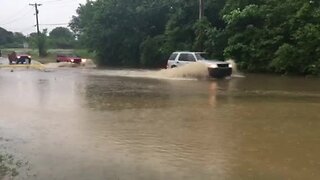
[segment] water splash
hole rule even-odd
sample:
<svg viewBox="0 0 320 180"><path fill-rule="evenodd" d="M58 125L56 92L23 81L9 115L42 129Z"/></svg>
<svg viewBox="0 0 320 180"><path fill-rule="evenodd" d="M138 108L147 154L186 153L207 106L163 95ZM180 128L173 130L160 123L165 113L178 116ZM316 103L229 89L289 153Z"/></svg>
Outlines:
<svg viewBox="0 0 320 180"><path fill-rule="evenodd" d="M236 60L231 59L227 59L229 60L226 60L226 62L231 64L232 66L232 72L233 70L231 77L236 77L241 78L246 77L240 72L239 71L237 65L235 61Z"/></svg>
<svg viewBox="0 0 320 180"><path fill-rule="evenodd" d="M86 68L96 68L97 67L93 60L91 59L83 59L83 63L82 61L81 66L82 66Z"/></svg>
<svg viewBox="0 0 320 180"><path fill-rule="evenodd" d="M159 77L174 78L189 78L200 79L204 79L208 77L208 69L207 65L201 62L197 62L195 63L191 63L180 67L169 69L160 70L160 71L154 73L154 75Z"/></svg>
<svg viewBox="0 0 320 180"><path fill-rule="evenodd" d="M44 64L44 67L47 69L55 69L64 67L68 67L72 68L76 67L91 68L95 68L96 66L94 62L92 61L94 60L89 59L85 59L85 61L84 61L80 64L78 64L67 62L54 63L50 63Z"/></svg>

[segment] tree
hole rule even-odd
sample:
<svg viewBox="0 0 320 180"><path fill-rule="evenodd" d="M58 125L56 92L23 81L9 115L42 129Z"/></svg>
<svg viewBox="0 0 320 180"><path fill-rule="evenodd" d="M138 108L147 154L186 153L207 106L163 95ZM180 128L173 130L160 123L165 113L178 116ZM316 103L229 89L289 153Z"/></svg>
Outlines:
<svg viewBox="0 0 320 180"><path fill-rule="evenodd" d="M49 33L49 37L51 45L55 48L63 48L61 49L68 48L74 48L76 43L74 34L67 28L62 27L58 27L54 29Z"/></svg>
<svg viewBox="0 0 320 180"><path fill-rule="evenodd" d="M40 35L39 37L37 33L31 33L27 39L32 48L36 48L40 47L39 50L40 50L39 55L43 57L47 56L48 43L47 40L48 39L47 34L47 29L44 29L43 32L40 33Z"/></svg>
<svg viewBox="0 0 320 180"><path fill-rule="evenodd" d="M115 65L138 66L140 65L141 44L149 37L147 36L154 37L160 34L164 31L167 20L167 15L170 9L168 5L163 3L163 1L150 0L134 1L124 0L118 1L108 0L91 2L90 0L86 5L82 5L77 9L78 16L74 17L70 25L73 31L79 36L79 40L85 43L89 49L96 51L99 60L98 62L103 65Z"/></svg>
<svg viewBox="0 0 320 180"><path fill-rule="evenodd" d="M228 45L225 50L225 55L235 58L238 62L240 68L250 71L257 71L286 73L313 74L319 73L319 68L316 73L315 67L318 67L320 54L317 45L319 42L319 22L320 24L319 4L312 4L308 1L285 0L285 1L268 0L260 4L251 4L247 5L242 9L238 8L231 11L224 16L227 26L226 31L229 35Z"/></svg>
<svg viewBox="0 0 320 180"><path fill-rule="evenodd" d="M320 74L320 50L318 46L320 42L320 2L314 0L310 1L302 0L205 0L205 19L198 21L198 1L192 0L143 0L139 1L131 0L98 0L96 1L87 1L86 5L81 5L77 11L78 15L73 17L70 26L82 44L98 55L100 65L107 65L143 66L152 67L161 66L172 51L184 50L207 51L209 55L220 59L233 58L237 61L239 68L246 71L255 72L295 73L304 74Z"/></svg>
<svg viewBox="0 0 320 180"><path fill-rule="evenodd" d="M0 27L0 46L12 48L19 48L23 47L23 43L25 42L26 38L22 33L15 32L11 32L4 29Z"/></svg>
<svg viewBox="0 0 320 180"><path fill-rule="evenodd" d="M0 27L0 45L4 45L8 43L11 43L13 40L13 33L6 30Z"/></svg>

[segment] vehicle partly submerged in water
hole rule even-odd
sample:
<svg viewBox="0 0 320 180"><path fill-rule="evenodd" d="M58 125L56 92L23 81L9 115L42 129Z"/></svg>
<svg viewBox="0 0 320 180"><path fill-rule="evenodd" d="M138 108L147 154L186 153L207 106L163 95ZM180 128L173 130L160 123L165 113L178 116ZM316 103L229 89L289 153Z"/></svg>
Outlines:
<svg viewBox="0 0 320 180"><path fill-rule="evenodd" d="M203 57L204 52L196 52L183 51L179 52L173 52L169 58L167 64L167 68L174 68L182 66L188 64L198 62L200 62L204 64L208 67L208 74L210 77L217 78L222 78L226 77L231 76L233 67L231 63L226 62L217 60L209 60Z"/></svg>

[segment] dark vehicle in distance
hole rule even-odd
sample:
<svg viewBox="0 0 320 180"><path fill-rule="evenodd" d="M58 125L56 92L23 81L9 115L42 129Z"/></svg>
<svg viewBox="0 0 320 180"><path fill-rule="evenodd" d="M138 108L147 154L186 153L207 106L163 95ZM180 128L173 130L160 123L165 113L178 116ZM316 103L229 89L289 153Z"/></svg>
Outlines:
<svg viewBox="0 0 320 180"><path fill-rule="evenodd" d="M32 61L31 57L32 59L31 55L27 54L17 54L14 52L12 52L12 53L8 55L9 63L10 64L31 64L31 59Z"/></svg>
<svg viewBox="0 0 320 180"><path fill-rule="evenodd" d="M57 54L56 62L67 62L79 64L83 61L82 60L80 57L74 55L60 54L58 56Z"/></svg>
<svg viewBox="0 0 320 180"><path fill-rule="evenodd" d="M21 62L22 64L25 63L31 64L31 57L32 59L31 55L25 54L18 54L17 56L18 62Z"/></svg>

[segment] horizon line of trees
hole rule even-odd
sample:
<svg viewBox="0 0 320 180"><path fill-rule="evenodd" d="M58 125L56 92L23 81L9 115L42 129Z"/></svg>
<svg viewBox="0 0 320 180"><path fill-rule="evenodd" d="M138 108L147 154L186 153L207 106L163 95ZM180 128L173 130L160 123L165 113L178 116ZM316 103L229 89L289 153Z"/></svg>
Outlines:
<svg viewBox="0 0 320 180"><path fill-rule="evenodd" d="M320 1L311 0L205 0L205 17L202 21L198 20L198 1L194 0L142 0L138 1L130 0L97 0L88 2L84 5L80 5L77 11L77 16L73 17L70 26L77 36L80 42L90 50L96 53L100 65L147 67L160 67L164 65L171 52L179 50L204 51L208 52L210 56L221 59L233 58L242 70L252 72L266 72L308 74L320 74Z"/></svg>
<svg viewBox="0 0 320 180"><path fill-rule="evenodd" d="M63 27L57 27L48 33L47 29L44 29L40 34L40 45L44 47L45 48L72 49L78 47L78 42L74 33L67 28ZM38 48L38 35L36 32L30 33L30 34L26 36L23 34L19 32L12 32L0 27L0 48L24 48L24 44L28 44L31 48Z"/></svg>

